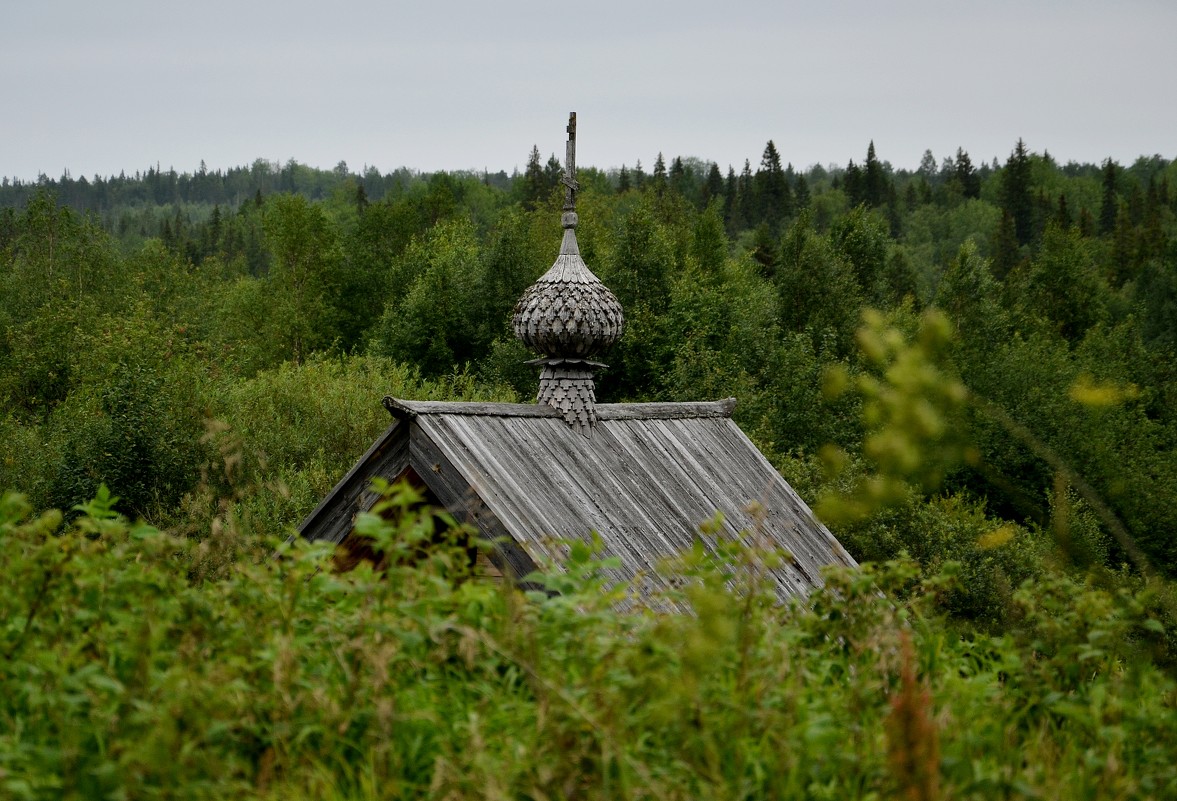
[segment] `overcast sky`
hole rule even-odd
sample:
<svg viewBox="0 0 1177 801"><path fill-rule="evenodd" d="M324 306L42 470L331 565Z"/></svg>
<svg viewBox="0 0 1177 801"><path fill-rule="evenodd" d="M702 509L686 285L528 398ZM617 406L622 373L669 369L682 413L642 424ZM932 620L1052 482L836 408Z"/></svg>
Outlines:
<svg viewBox="0 0 1177 801"><path fill-rule="evenodd" d="M524 0L332 0L255 3L248 0L0 0L0 176L19 177L131 173L157 163L183 172L245 165L258 158L330 168L343 159L351 167L510 170L524 166L532 145L561 156L567 112L578 111L578 161L585 166L652 165L658 152L717 161L722 168L757 162L769 138L795 167L862 160L872 138L880 158L913 169L926 148L939 160L963 146L975 162L1006 158L1020 136L1035 153L1046 149L1061 162L1177 155L1177 3L1173 0L900 0L832 0L803 2L715 0L557 2Z"/></svg>

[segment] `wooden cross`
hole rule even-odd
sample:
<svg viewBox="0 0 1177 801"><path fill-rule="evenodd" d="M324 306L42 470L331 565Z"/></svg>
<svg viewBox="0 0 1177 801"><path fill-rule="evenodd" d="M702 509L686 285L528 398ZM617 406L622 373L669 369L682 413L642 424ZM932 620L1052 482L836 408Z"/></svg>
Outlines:
<svg viewBox="0 0 1177 801"><path fill-rule="evenodd" d="M576 125L576 112L570 112L569 122L567 127L568 139L566 150L566 164L564 176L561 181L565 188L565 199L563 211L575 211L575 193L580 189L575 177L575 147Z"/></svg>

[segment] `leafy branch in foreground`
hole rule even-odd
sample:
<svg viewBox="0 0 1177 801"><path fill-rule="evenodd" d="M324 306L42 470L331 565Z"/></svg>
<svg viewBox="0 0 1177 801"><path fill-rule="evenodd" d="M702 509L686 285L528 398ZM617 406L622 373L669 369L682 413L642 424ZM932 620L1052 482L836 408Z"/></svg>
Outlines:
<svg viewBox="0 0 1177 801"><path fill-rule="evenodd" d="M959 575L924 575L911 560L827 572L826 587L806 602L782 607L751 578L738 599L725 586L752 558L737 546L719 562L685 561L676 597L688 613L666 614L658 598L641 605L642 587L602 589L592 549L580 554L557 595L462 579L463 549L441 544L455 559L395 560L334 574L331 549L295 540L274 545L276 556L196 580L190 568L198 546L108 513L109 497L67 524L55 512L36 517L17 495L0 501L0 568L11 582L0 600L0 787L11 798L405 798L438 797L654 798L1081 797L1165 797L1177 792L1177 769L1168 756L1177 728L1174 682L1147 657L1164 639L1145 592L1107 592L1055 576L1014 595L1020 621L1005 636L946 637L941 609ZM387 500L405 514L365 519L371 541L411 553L436 516L411 509L394 489ZM618 611L618 592L638 603Z"/></svg>

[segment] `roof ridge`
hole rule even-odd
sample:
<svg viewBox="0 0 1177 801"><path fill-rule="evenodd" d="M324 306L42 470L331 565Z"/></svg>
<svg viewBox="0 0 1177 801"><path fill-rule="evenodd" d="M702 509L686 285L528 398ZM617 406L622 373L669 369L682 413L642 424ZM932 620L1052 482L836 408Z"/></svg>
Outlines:
<svg viewBox="0 0 1177 801"><path fill-rule="evenodd" d="M421 415L444 415L555 418L560 418L562 413L547 404L455 401L414 401L385 396L382 403L392 416L398 419L408 419ZM623 403L596 404L597 417L601 420L677 419L698 418L730 418L737 402L735 397L714 401Z"/></svg>

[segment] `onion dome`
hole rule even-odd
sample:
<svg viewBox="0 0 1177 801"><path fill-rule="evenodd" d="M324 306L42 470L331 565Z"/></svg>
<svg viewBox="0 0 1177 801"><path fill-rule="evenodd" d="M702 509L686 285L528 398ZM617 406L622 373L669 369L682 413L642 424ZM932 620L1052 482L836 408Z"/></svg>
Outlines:
<svg viewBox="0 0 1177 801"><path fill-rule="evenodd" d="M587 433L596 422L593 370L606 365L590 360L618 341L625 329L621 305L614 294L591 272L580 255L575 233L579 218L575 211L575 126L576 116L574 112L570 116L565 174L562 181L566 189L562 218L564 233L559 255L551 268L522 294L513 311L513 326L517 337L543 357L529 363L543 365L537 401L558 409L566 421Z"/></svg>
<svg viewBox="0 0 1177 801"><path fill-rule="evenodd" d="M553 266L522 294L514 309L513 322L516 335L529 348L550 358L587 359L600 353L618 341L623 331L624 323L621 305L615 296L588 268L579 253L575 235L576 213L564 213L565 233L560 252Z"/></svg>

